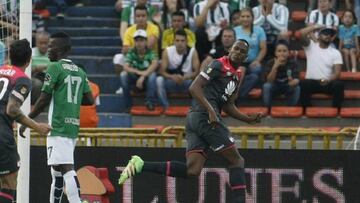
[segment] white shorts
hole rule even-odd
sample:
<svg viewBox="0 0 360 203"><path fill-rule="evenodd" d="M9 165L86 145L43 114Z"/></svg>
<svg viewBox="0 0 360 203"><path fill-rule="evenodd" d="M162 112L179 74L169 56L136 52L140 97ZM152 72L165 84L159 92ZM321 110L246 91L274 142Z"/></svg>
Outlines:
<svg viewBox="0 0 360 203"><path fill-rule="evenodd" d="M67 138L68 137L54 136L48 136L46 146L47 144L47 162L49 166L55 165L66 164L74 164L74 151L76 144L77 139Z"/></svg>
<svg viewBox="0 0 360 203"><path fill-rule="evenodd" d="M113 64L118 65L124 66L125 62L125 56L122 54L116 54L115 56L114 54L113 60Z"/></svg>

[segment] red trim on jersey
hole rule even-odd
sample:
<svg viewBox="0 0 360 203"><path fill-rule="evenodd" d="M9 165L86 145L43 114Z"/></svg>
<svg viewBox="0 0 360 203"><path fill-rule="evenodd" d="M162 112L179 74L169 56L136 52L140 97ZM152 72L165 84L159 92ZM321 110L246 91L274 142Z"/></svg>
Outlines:
<svg viewBox="0 0 360 203"><path fill-rule="evenodd" d="M166 168L167 166L166 171L166 176L169 176L170 174L170 161L167 161L166 164Z"/></svg>
<svg viewBox="0 0 360 203"><path fill-rule="evenodd" d="M242 75L242 72L240 68L239 70L239 67L236 68L232 66L232 65L228 56L224 56L218 59L217 60L224 65L222 67L222 72L226 77L227 72L229 72L233 75L235 75L240 79Z"/></svg>
<svg viewBox="0 0 360 203"><path fill-rule="evenodd" d="M231 189L234 190L241 189L245 189L246 187L246 185L234 185L236 186L232 186Z"/></svg>
<svg viewBox="0 0 360 203"><path fill-rule="evenodd" d="M2 192L0 192L0 196L1 196L12 201L13 199L14 201L14 197L12 195Z"/></svg>

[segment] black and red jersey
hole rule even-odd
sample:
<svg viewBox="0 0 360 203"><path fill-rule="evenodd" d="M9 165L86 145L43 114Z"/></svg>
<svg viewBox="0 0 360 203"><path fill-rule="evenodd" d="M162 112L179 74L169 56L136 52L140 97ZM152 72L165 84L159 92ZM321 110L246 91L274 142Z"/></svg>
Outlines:
<svg viewBox="0 0 360 203"><path fill-rule="evenodd" d="M233 67L228 57L229 56L225 56L215 60L210 64L202 71L201 70L200 75L209 81L205 86L203 90L204 90L204 94L206 98L215 110L219 113L221 112L222 108L229 100L232 95L237 93L239 89L240 83L240 79L243 73L238 67ZM207 111L203 106L196 101L192 107L192 111Z"/></svg>
<svg viewBox="0 0 360 203"><path fill-rule="evenodd" d="M0 142L7 142L14 139L13 136L13 120L7 115L6 110L9 98L11 97L15 99L22 104L27 97L31 89L31 81L23 71L19 68L14 66L9 65L5 65L0 68L0 130Z"/></svg>

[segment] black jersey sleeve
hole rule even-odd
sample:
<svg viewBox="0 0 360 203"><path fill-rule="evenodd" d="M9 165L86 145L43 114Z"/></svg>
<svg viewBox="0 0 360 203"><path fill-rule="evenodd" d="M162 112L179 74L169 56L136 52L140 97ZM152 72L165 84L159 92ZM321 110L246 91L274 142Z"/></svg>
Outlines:
<svg viewBox="0 0 360 203"><path fill-rule="evenodd" d="M16 100L22 104L25 100L29 94L31 90L32 86L30 79L25 77L21 77L16 80L14 87L11 91L10 96L11 97L15 98Z"/></svg>
<svg viewBox="0 0 360 203"><path fill-rule="evenodd" d="M221 74L222 67L222 63L217 60L214 60L200 72L200 75L204 77L205 79L210 80L211 80L220 76L221 76L222 72Z"/></svg>

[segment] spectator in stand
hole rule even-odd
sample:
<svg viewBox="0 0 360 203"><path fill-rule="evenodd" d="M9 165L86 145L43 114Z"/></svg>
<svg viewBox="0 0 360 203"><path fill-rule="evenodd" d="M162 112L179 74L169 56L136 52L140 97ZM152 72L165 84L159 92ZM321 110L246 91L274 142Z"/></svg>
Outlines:
<svg viewBox="0 0 360 203"><path fill-rule="evenodd" d="M275 44L280 39L287 39L288 35L287 33L288 29L289 11L287 7L283 5L278 3L274 3L274 0L259 0L260 5L253 8L254 18L254 25L261 26L264 30L266 34L267 44L267 53L266 58L272 58L274 54Z"/></svg>
<svg viewBox="0 0 360 203"><path fill-rule="evenodd" d="M289 55L289 46L288 42L284 40L280 40L277 44L275 48L275 57L269 61L266 67L264 78L264 83L262 91L263 97L263 101L264 105L270 108L272 105L272 98L277 95L285 95L287 99L287 105L291 106L295 106L298 102L300 95L299 76L299 72L297 64L293 61L288 59Z"/></svg>
<svg viewBox="0 0 360 203"><path fill-rule="evenodd" d="M38 32L39 33L36 33L35 41L36 47L33 48L32 55L32 64L31 62L32 70L32 78L31 76L32 83L31 100L31 104L34 105L36 101L39 97L41 93L41 89L44 81L45 73L49 64L50 64L50 61L47 54L50 36L49 33L45 32Z"/></svg>
<svg viewBox="0 0 360 203"><path fill-rule="evenodd" d="M147 32L142 29L137 29L133 36L135 43L135 47L129 50L125 58L124 71L121 72L121 82L123 90L124 97L126 102L126 112L129 112L132 104L131 96L130 94L131 86L135 85L138 90L142 90L146 87L146 93L145 104L148 110L151 111L155 109L154 103L156 95L156 70L158 65L158 61L157 56L153 50L147 48Z"/></svg>
<svg viewBox="0 0 360 203"><path fill-rule="evenodd" d="M245 61L244 65L246 69L246 74L243 83L240 88L239 93L239 98L243 98L248 96L248 94L254 87L258 82L260 78L262 71L262 66L261 64L265 56L267 51L266 40L266 35L262 27L254 25L253 26L254 16L251 8L242 8L240 17L241 21L241 25L234 28L236 35L236 39L242 39L246 40L249 44L249 50L247 59Z"/></svg>
<svg viewBox="0 0 360 203"><path fill-rule="evenodd" d="M94 104L90 106L81 106L80 109L80 128L95 128L97 127L99 122L99 118L97 114L97 111L96 106L99 106L100 104L100 90L98 85L97 84L90 81L89 80L89 85L92 91L92 92L94 99Z"/></svg>
<svg viewBox="0 0 360 203"><path fill-rule="evenodd" d="M202 61L213 47L220 45L220 38L217 38L220 36L221 30L229 26L230 20L230 16L228 8L228 4L220 1L221 0L204 0L206 1L201 1L195 4L193 11L193 15L195 20L195 24L197 28L196 33L196 50L198 50L199 54L200 61Z"/></svg>
<svg viewBox="0 0 360 203"><path fill-rule="evenodd" d="M172 13L171 24L171 28L166 29L162 34L162 50L163 50L168 47L173 45L174 43L174 38L176 31L180 30L184 30L186 32L187 40L187 46L192 47L194 47L196 39L195 38L195 34L190 30L186 28L184 28L185 26L185 16L183 12L181 11L174 11L176 12Z"/></svg>
<svg viewBox="0 0 360 203"><path fill-rule="evenodd" d="M206 58L202 61L200 70L204 70L205 67L210 64L212 60L223 57L223 56L228 55L230 49L235 42L235 31L231 28L226 28L222 30L221 37L221 45L211 50L210 51Z"/></svg>
<svg viewBox="0 0 360 203"><path fill-rule="evenodd" d="M320 25L324 25L330 27L331 27L336 30L338 29L339 23L339 19L337 15L335 13L331 12L331 0L318 0L318 9L311 11L307 19L306 18L306 23L309 25L319 24ZM311 37L313 41L316 41L318 37L318 33L316 31L315 33L311 33ZM335 40L336 34L333 39L331 40Z"/></svg>
<svg viewBox="0 0 360 203"><path fill-rule="evenodd" d="M95 83L91 81L89 81L89 86L90 86L94 101L94 104L90 105L81 105L80 108L80 128L95 128L98 126L99 118L98 118L96 106L99 106L100 104L100 90L99 86ZM78 68L79 66L86 74L86 70L82 65L78 64Z"/></svg>
<svg viewBox="0 0 360 203"><path fill-rule="evenodd" d="M113 61L115 68L115 73L119 73L123 70L125 62L124 56L126 55L129 49L134 47L134 34L137 30L141 29L146 31L147 37L147 48L152 49L155 54L157 55L158 51L158 44L159 34L160 36L159 28L154 24L150 22L147 21L148 17L147 8L144 6L136 6L135 9L135 24L128 28L125 33L123 42L122 53L114 55ZM115 93L119 93L123 92L122 88L120 87Z"/></svg>
<svg viewBox="0 0 360 203"><path fill-rule="evenodd" d="M157 12L156 8L150 4L149 4L147 0L136 0L136 5L131 4L121 10L121 11L119 15L122 15L118 17L121 17L120 28L119 32L121 40L123 41L125 36L125 31L131 26L135 24L135 7L137 6L146 7L148 15L147 16L147 20L151 21L154 16ZM119 4L119 2L116 3Z"/></svg>
<svg viewBox="0 0 360 203"><path fill-rule="evenodd" d="M308 0L307 12L309 13L315 9L313 8L315 8L319 7L320 3L321 0ZM339 6L338 1L336 0L328 0L330 3L330 9L334 11L334 13ZM349 1L347 0L346 0L344 1Z"/></svg>
<svg viewBox="0 0 360 203"><path fill-rule="evenodd" d="M237 26L240 26L241 25L241 21L240 17L241 13L240 10L235 10L231 13L230 20L231 18L230 24L232 28L233 26L233 28Z"/></svg>
<svg viewBox="0 0 360 203"><path fill-rule="evenodd" d="M188 11L185 7L185 2L182 0L164 0L165 5L163 7L161 20L161 24L163 28L164 29L168 29L172 27L173 25L173 19L174 13L182 12L184 17L184 19L183 26L185 27L189 21L189 16Z"/></svg>
<svg viewBox="0 0 360 203"><path fill-rule="evenodd" d="M343 24L339 26L339 38L340 40L339 45L339 49L342 53L346 68L349 71L356 72L357 70L357 56L359 53L359 48L360 50L358 36L359 38L359 28L356 24L355 13L351 10L346 10L343 15L342 20Z"/></svg>
<svg viewBox="0 0 360 203"><path fill-rule="evenodd" d="M356 21L358 24L360 30L360 1L358 0L345 0L346 5L346 9L354 10L357 20Z"/></svg>
<svg viewBox="0 0 360 203"><path fill-rule="evenodd" d="M233 11L238 11L243 9L243 8L255 6L256 5L250 5L252 1L253 0L231 0L227 1L229 2L229 8L231 13L235 12Z"/></svg>
<svg viewBox="0 0 360 203"><path fill-rule="evenodd" d="M301 42L304 48L307 60L307 66L305 80L301 80L301 101L303 108L311 106L311 94L316 93L324 93L333 95L333 99L332 106L335 107L340 108L344 98L344 84L339 78L343 62L341 54L338 50L331 45L333 37L336 35L336 30L332 28L327 28L322 25L312 25L301 30L300 29L301 37ZM314 41L307 36L315 30L320 30L319 33L318 40Z"/></svg>
<svg viewBox="0 0 360 203"><path fill-rule="evenodd" d="M163 51L159 75L156 80L158 97L165 111L169 107L169 103L167 99L167 93L171 92L180 93L187 93L190 86L194 78L198 75L199 71L200 62L199 61L198 54L194 47L187 46L187 33L183 30L177 30L175 33L174 45L168 47Z"/></svg>

